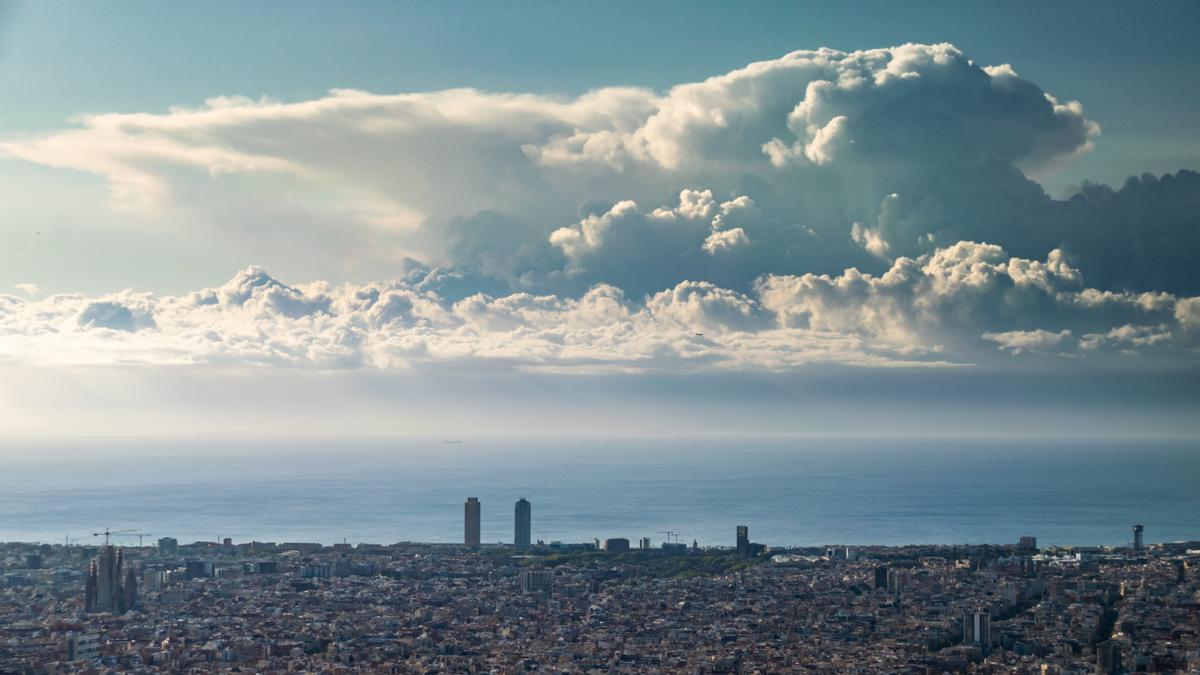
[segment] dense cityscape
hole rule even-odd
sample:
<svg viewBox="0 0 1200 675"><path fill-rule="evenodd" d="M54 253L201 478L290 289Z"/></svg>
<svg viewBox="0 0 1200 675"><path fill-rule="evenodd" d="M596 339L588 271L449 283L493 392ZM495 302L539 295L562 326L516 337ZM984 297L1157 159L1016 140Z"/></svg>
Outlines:
<svg viewBox="0 0 1200 675"><path fill-rule="evenodd" d="M1131 544L1121 547L1039 547L1034 535L1003 545L832 546L781 549L753 542L743 524L723 546L681 542L673 531L655 547L650 538L611 538L580 543L535 541L531 504L523 498L515 504L512 544L485 544L480 541L480 501L472 496L465 504L463 544L254 542L180 542L167 536L151 543L132 530L97 532L96 545L17 543L0 544L0 673L126 672L651 673L900 672L1059 673L1200 672L1200 541L1145 544L1142 525L1134 525Z"/></svg>

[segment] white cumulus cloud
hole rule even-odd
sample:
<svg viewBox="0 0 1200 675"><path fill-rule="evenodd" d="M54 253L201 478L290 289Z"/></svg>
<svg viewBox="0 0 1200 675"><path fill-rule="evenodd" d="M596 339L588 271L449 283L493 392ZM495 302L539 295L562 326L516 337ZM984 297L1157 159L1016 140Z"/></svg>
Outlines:
<svg viewBox="0 0 1200 675"><path fill-rule="evenodd" d="M213 239L235 232L266 261L215 287L177 295L124 292L93 297L80 294L0 295L0 360L44 364L180 364L397 369L460 361L526 368L785 370L816 362L911 366L957 364L1051 353L1115 360L1149 352L1193 360L1200 327L1195 251L1200 249L1200 173L1135 177L1118 189L1085 184L1071 199L1052 200L1032 178L1091 148L1100 131L1078 102L1060 100L1005 65L981 66L951 44L907 44L879 50L802 50L661 91L611 86L575 96L455 90L391 94L336 89L314 100L288 102L227 96L161 112L80 114L69 128L0 138L0 155L96 175L108 185L113 206L158 227L206 226ZM265 271L279 261L335 282L284 283ZM386 281L338 285L338 277Z"/></svg>

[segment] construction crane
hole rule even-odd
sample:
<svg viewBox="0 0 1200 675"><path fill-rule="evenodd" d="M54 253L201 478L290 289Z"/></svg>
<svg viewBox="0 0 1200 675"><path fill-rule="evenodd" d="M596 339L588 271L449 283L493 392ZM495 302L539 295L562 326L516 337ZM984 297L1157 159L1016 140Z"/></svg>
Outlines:
<svg viewBox="0 0 1200 675"><path fill-rule="evenodd" d="M675 541L674 543L678 543L678 537L686 533L682 533L673 531L659 531L656 533L661 533L667 535L667 543L672 543L672 537L674 537Z"/></svg>
<svg viewBox="0 0 1200 675"><path fill-rule="evenodd" d="M151 534L142 532L137 532L119 533L114 532L109 534L113 536L117 536L130 537L136 536L138 539L138 546L140 549L143 545L143 538Z"/></svg>
<svg viewBox="0 0 1200 675"><path fill-rule="evenodd" d="M96 532L92 533L94 537L105 536L105 545L108 546L110 542L110 537L118 535L139 536L145 536L138 534L136 529L113 531L111 531L107 528L102 532ZM139 539L139 547L140 545L140 537Z"/></svg>

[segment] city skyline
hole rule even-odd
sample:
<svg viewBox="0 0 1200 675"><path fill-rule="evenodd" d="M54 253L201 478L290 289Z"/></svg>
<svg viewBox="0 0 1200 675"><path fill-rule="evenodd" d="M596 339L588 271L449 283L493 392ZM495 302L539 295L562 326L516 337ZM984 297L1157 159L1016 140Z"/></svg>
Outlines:
<svg viewBox="0 0 1200 675"><path fill-rule="evenodd" d="M181 548L207 547L225 550L258 544L275 547L329 547L335 550L361 545L372 546L412 545L431 546L455 546L470 550L508 548L518 553L535 549L541 552L560 550L584 550L622 553L651 550L674 551L673 545L681 544L685 549L728 550L742 557L756 557L764 553L797 550L822 549L830 558L845 558L848 551L894 545L848 544L844 542L828 542L817 544L764 544L749 542L747 525L737 525L727 541L684 544L668 536L657 540L649 536L639 536L632 540L627 536L598 536L586 541L539 541L523 547L516 541L474 541L465 537L461 543L399 539L395 541L367 541L326 543L317 541L289 542L227 538L180 543L175 537L162 537L156 542L144 542L137 544L95 544L69 538L64 542L0 541L0 544L59 546L97 553L88 563L88 588L85 592L85 606L118 607L126 584L127 569L122 560L123 550L152 550L162 556L175 556ZM1077 551L1114 553L1143 554L1148 548L1175 547L1191 544L1190 540L1146 542L1141 538L1142 526L1133 524L1134 536L1124 545L1084 544L1050 544L1039 548L1034 535L1023 535L1015 542L936 544L924 542L911 542L905 546L927 546L969 549L975 547L1011 547L1015 551L1029 554L1040 551L1051 551L1059 554ZM621 548L615 551L604 547L606 541L620 542ZM136 598L137 586L133 583L129 595ZM132 602L124 602L124 607L132 607ZM621 528L612 528L619 534Z"/></svg>
<svg viewBox="0 0 1200 675"><path fill-rule="evenodd" d="M683 544L678 539L685 534L669 530L656 532L665 536L660 541L661 547L654 546L652 537L639 534L632 539L627 536L594 536L591 541L575 542L557 540L545 541L532 538L532 504L522 496L514 504L514 527L512 541L486 542L481 536L483 504L479 497L467 497L464 506L462 546L475 551L484 547L509 546L518 554L534 549L545 550L590 548L590 550L611 552L608 542L618 542L617 553L634 550L631 541L638 541L637 550L661 549L666 551ZM136 528L117 531L103 530L92 537L105 536L104 545L98 549L100 554L89 564L86 597L86 607L131 608L137 595L137 580L126 576L121 553L125 546L110 543L109 538L138 538L137 549L142 549L144 540L151 535ZM844 542L769 544L754 543L749 539L749 525L735 525L732 544L705 542L703 548L730 548L741 558L757 557L767 551L824 546L832 557L837 557L836 551L849 551L857 545ZM1054 550L1093 549L1113 551L1127 550L1135 555L1145 552L1144 527L1141 523L1131 525L1132 537L1124 546L1052 543L1047 547ZM175 555L180 545L178 538L164 535L148 545L162 555ZM229 548L247 543L228 537L219 537L213 541L198 540L184 546L208 545ZM1016 550L1028 553L1038 550L1037 535L1020 535L1015 544ZM85 550L96 549L94 545L83 544L67 535L64 540L64 547L77 546ZM394 544L445 545L436 541L419 541L400 538ZM323 542L291 543L295 546L319 547L327 544ZM360 541L355 544L378 545L382 542ZM693 538L692 549L698 549L699 541ZM24 542L48 545L57 542ZM930 545L926 542L914 542L909 545ZM1163 541L1157 545L1182 543ZM350 546L344 539L338 546ZM964 546L971 547L971 542L960 542ZM278 542L261 542L279 546ZM258 540L250 539L251 546Z"/></svg>

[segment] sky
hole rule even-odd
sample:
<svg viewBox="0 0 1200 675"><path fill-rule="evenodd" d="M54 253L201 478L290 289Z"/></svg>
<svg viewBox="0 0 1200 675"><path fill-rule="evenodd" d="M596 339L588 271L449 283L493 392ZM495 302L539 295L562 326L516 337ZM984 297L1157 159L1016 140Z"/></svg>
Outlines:
<svg viewBox="0 0 1200 675"><path fill-rule="evenodd" d="M0 340L0 429L16 435L124 434L807 433L1195 435L1200 325L1200 88L1199 3L565 3L96 3L0 2Z"/></svg>

